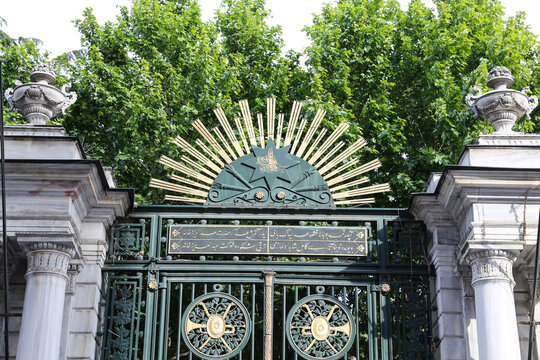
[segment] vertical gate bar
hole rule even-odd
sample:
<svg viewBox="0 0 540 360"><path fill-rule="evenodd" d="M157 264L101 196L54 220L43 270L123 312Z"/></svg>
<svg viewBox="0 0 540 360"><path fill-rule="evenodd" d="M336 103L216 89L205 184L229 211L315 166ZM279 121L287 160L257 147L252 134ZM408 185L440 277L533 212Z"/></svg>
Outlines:
<svg viewBox="0 0 540 360"><path fill-rule="evenodd" d="M346 286L343 286L343 298L342 300L346 305L348 302ZM345 353L343 359L346 360L348 359L348 355L347 354L349 353Z"/></svg>
<svg viewBox="0 0 540 360"><path fill-rule="evenodd" d="M373 323L375 320L373 316L373 302L371 294L371 285L369 285L366 290L367 294L366 294L368 309L368 340L369 356L369 360L375 360L374 356L375 354L375 346L374 342L376 335L374 327L375 327Z"/></svg>
<svg viewBox="0 0 540 360"><path fill-rule="evenodd" d="M264 276L264 287L265 285L264 294L264 330L264 360L272 360L272 341L273 319L273 284L275 272L271 270L265 270L262 272Z"/></svg>
<svg viewBox="0 0 540 360"><path fill-rule="evenodd" d="M401 297L400 299L401 294L400 293L401 291L399 287L399 283L396 281L395 285L396 287L396 293L395 297L397 302L396 307L397 312L396 316L398 327L397 331L398 337L397 342L398 340L398 353L399 357L401 355L403 351L402 340L400 340L404 338L404 334L402 332L401 320L402 320L402 310Z"/></svg>
<svg viewBox="0 0 540 360"><path fill-rule="evenodd" d="M379 300L379 312L381 327L381 356L382 360L387 360L391 359L390 354L390 343L388 327L390 319L389 308L389 303L387 297L380 293L378 294ZM385 282L382 278L380 283Z"/></svg>
<svg viewBox="0 0 540 360"><path fill-rule="evenodd" d="M243 295L244 297L243 290L243 284L241 283L238 285L240 286L239 293L239 298L241 303L244 304L244 300ZM243 356L243 351L241 351L238 356L238 359L241 360L242 360Z"/></svg>
<svg viewBox="0 0 540 360"><path fill-rule="evenodd" d="M203 293L206 294L207 294L207 286L206 282L203 286Z"/></svg>
<svg viewBox="0 0 540 360"><path fill-rule="evenodd" d="M155 325L156 321L155 317L154 304L156 293L147 288L147 294L145 304L146 308L145 325L144 332L143 349L142 360L152 360L151 351L153 349ZM150 244L149 251L149 259L154 259L156 252L156 245L159 241L158 237L159 233L158 230L159 216L153 215L150 222L150 236L149 240ZM149 271L147 273L147 285L152 281L156 281L156 273Z"/></svg>
<svg viewBox="0 0 540 360"><path fill-rule="evenodd" d="M310 287L308 284L307 289L307 296L310 296L311 294Z"/></svg>
<svg viewBox="0 0 540 360"><path fill-rule="evenodd" d="M295 298L295 305L298 301L298 285L294 285L295 291L295 295L294 300ZM294 360L298 360L298 355L295 350L294 355Z"/></svg>
<svg viewBox="0 0 540 360"><path fill-rule="evenodd" d="M167 294L167 288L160 281L159 285L160 299L159 319L158 342L157 351L158 349L157 358L159 360L163 360L163 349L165 341L164 340L165 319ZM167 277L163 277L163 281L167 281Z"/></svg>
<svg viewBox="0 0 540 360"><path fill-rule="evenodd" d="M190 284L192 285L191 294L191 301L192 303L195 298L195 283ZM190 350L189 352L189 360L192 360L193 356L192 352Z"/></svg>
<svg viewBox="0 0 540 360"><path fill-rule="evenodd" d="M359 321L360 323L359 314L359 296L358 294L359 288L355 287L354 289L355 297L355 309L356 325L357 329L355 342L356 346L356 359L360 359L360 350L359 337L360 335L358 330L359 328Z"/></svg>
<svg viewBox="0 0 540 360"><path fill-rule="evenodd" d="M377 314L377 294L374 288L376 286L372 285L371 286L372 310L372 319L374 320L373 325L373 335L374 347L374 357L375 359L379 359L379 343L377 333L378 324L377 319L378 319Z"/></svg>
<svg viewBox="0 0 540 360"><path fill-rule="evenodd" d="M255 308L256 295L255 297L256 291L256 285L252 284L251 294L252 296L252 301L251 305L252 305L251 313L253 325L252 327L251 342L251 360L255 360L255 310L256 306Z"/></svg>
<svg viewBox="0 0 540 360"><path fill-rule="evenodd" d="M167 277L164 277L164 282L165 280L167 285L166 290L166 312L165 323L164 354L164 359L168 359L168 333L170 317L170 313L171 301L170 303L172 286L171 282L167 281Z"/></svg>
<svg viewBox="0 0 540 360"><path fill-rule="evenodd" d="M183 283L180 283L179 294L179 307L178 320L178 324L182 324L182 307L183 287ZM177 346L176 359L180 359L181 348L181 344L182 332L183 330L180 326L178 329L177 342Z"/></svg>
<svg viewBox="0 0 540 360"><path fill-rule="evenodd" d="M377 236L379 244L379 257L378 257L380 265L384 268L388 265L388 225L386 219L377 219Z"/></svg>
<svg viewBox="0 0 540 360"><path fill-rule="evenodd" d="M283 289L282 310L282 360L285 360L286 344L287 339L286 334L286 285L283 285Z"/></svg>
<svg viewBox="0 0 540 360"><path fill-rule="evenodd" d="M231 284L228 284L228 293L230 296L231 292Z"/></svg>

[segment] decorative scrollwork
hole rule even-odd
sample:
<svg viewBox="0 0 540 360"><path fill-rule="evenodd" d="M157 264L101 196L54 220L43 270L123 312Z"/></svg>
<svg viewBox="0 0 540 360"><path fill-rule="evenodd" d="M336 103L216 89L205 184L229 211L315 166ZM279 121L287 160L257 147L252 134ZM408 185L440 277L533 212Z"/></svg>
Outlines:
<svg viewBox="0 0 540 360"><path fill-rule="evenodd" d="M194 300L187 308L183 317L182 325L184 341L191 351L198 356L205 359L228 359L239 353L247 343L249 339L251 324L247 309L238 299L230 295L222 293L214 293L201 296Z"/></svg>
<svg viewBox="0 0 540 360"><path fill-rule="evenodd" d="M355 331L354 320L349 310L346 305L331 296L323 295L315 295L302 298L290 311L287 320L287 337L292 347L298 354L307 359L326 359L328 360L342 358L351 347L354 341Z"/></svg>

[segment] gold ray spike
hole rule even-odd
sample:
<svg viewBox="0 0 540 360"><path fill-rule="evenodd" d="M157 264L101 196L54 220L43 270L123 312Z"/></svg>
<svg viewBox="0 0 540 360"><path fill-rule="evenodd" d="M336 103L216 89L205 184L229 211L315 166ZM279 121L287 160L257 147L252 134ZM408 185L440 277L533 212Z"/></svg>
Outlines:
<svg viewBox="0 0 540 360"><path fill-rule="evenodd" d="M307 122L307 120L306 118L302 118L298 130L297 130L295 139L289 153L294 154L295 152L295 150L300 140L303 133L303 131Z"/></svg>
<svg viewBox="0 0 540 360"><path fill-rule="evenodd" d="M313 166L316 168L318 168L334 155L338 151L345 145L344 142L341 141L330 151L316 164Z"/></svg>
<svg viewBox="0 0 540 360"><path fill-rule="evenodd" d="M237 130L240 135L242 142L246 151L246 153L250 153L250 148L247 142L243 128L241 124L240 118L236 117L234 119Z"/></svg>
<svg viewBox="0 0 540 360"><path fill-rule="evenodd" d="M205 199L193 198L184 197L180 196L169 195L165 195L165 200L177 201L181 202L196 203L205 203L206 201Z"/></svg>
<svg viewBox="0 0 540 360"><path fill-rule="evenodd" d="M335 205L349 205L364 204L368 204L375 203L375 198L360 198L358 199L352 199L334 202Z"/></svg>
<svg viewBox="0 0 540 360"><path fill-rule="evenodd" d="M175 144L184 150L193 157L205 163L206 164L215 171L219 173L222 169L216 165L212 162L205 156L197 150L190 144L184 139L179 136L177 136L173 141Z"/></svg>
<svg viewBox="0 0 540 360"><path fill-rule="evenodd" d="M371 194L389 191L390 187L388 183L379 184L366 187L352 190L345 191L338 193L332 193L333 199L340 199Z"/></svg>
<svg viewBox="0 0 540 360"><path fill-rule="evenodd" d="M276 148L280 148L281 138L283 128L284 114L280 113L278 116L278 124L276 136Z"/></svg>
<svg viewBox="0 0 540 360"><path fill-rule="evenodd" d="M192 125L203 137L218 153L225 161L227 164L233 161L211 134L204 125L199 119L192 122Z"/></svg>
<svg viewBox="0 0 540 360"><path fill-rule="evenodd" d="M334 187L329 189L331 192L335 192L345 188L349 188L354 186L369 182L369 178L365 177L363 177L361 178L356 180L340 185Z"/></svg>
<svg viewBox="0 0 540 360"><path fill-rule="evenodd" d="M204 182L211 185L213 184L213 179L205 176L182 164L177 162L166 156L162 155L159 160L159 163L166 166L178 171L193 178Z"/></svg>
<svg viewBox="0 0 540 360"><path fill-rule="evenodd" d="M322 176L329 170L337 165L354 153L364 147L368 143L362 138L357 139L352 145L340 154L334 158L327 164L320 169L319 168L319 172Z"/></svg>
<svg viewBox="0 0 540 360"><path fill-rule="evenodd" d="M316 149L320 142L326 134L327 133L327 129L323 128L309 149L306 153L304 157L305 158L309 158L309 155Z"/></svg>
<svg viewBox="0 0 540 360"><path fill-rule="evenodd" d="M198 183L194 181L184 178L175 174L171 174L170 178L176 181L189 185L205 190L209 190L210 188L210 186L203 184Z"/></svg>
<svg viewBox="0 0 540 360"><path fill-rule="evenodd" d="M151 178L149 186L166 190L182 193L189 195L199 196L205 198L207 197L207 192L181 185L153 178Z"/></svg>
<svg viewBox="0 0 540 360"><path fill-rule="evenodd" d="M206 146L200 139L196 139L196 144L206 153L217 163L222 167L225 166L225 165L217 155Z"/></svg>
<svg viewBox="0 0 540 360"><path fill-rule="evenodd" d="M329 179L337 174L341 173L341 172L350 167L358 163L360 161L356 158L349 161L347 162L334 170L325 177L324 176L322 177L326 180Z"/></svg>
<svg viewBox="0 0 540 360"><path fill-rule="evenodd" d="M248 102L247 100L240 100L239 103L241 110L241 111L247 131L250 145L254 145L257 146L256 138L252 121Z"/></svg>
<svg viewBox="0 0 540 360"><path fill-rule="evenodd" d="M341 122L331 134L328 138L315 153L308 161L312 166L326 151L327 151L329 147L333 145L339 138L349 127L349 123L345 122Z"/></svg>
<svg viewBox="0 0 540 360"><path fill-rule="evenodd" d="M190 165L194 168L198 170L199 172L203 172L215 179L217 176L218 175L214 173L208 169L200 165L190 158L185 155L181 155L181 160Z"/></svg>
<svg viewBox="0 0 540 360"><path fill-rule="evenodd" d="M221 107L214 109L214 112L225 132L230 142L234 148L237 152L239 156L243 156L244 154L239 142L235 135L229 122L226 117L225 113Z"/></svg>
<svg viewBox="0 0 540 360"><path fill-rule="evenodd" d="M299 117L301 108L302 108L303 104L302 102L295 101L292 108L289 121L287 130L283 146L285 147L285 146L289 145L292 141L292 137L296 128L296 124Z"/></svg>
<svg viewBox="0 0 540 360"><path fill-rule="evenodd" d="M276 99L274 98L267 98L267 135L268 139L271 139L275 141L274 133L275 123L274 125L275 119L275 103Z"/></svg>
<svg viewBox="0 0 540 360"><path fill-rule="evenodd" d="M330 186L340 183L344 181L355 177L364 173L375 169L381 166L379 159L375 159L346 173L337 176L327 181L327 185Z"/></svg>
<svg viewBox="0 0 540 360"><path fill-rule="evenodd" d="M237 156L232 149L221 132L218 127L217 127L212 128L212 129L220 141L225 147L228 153L231 157L232 161L231 162L235 160L237 157Z"/></svg>
<svg viewBox="0 0 540 360"><path fill-rule="evenodd" d="M309 144L311 140L319 126L326 113L326 111L322 109L318 109L318 110L306 134L306 135L302 141L298 150L294 155L295 155L301 158L306 148Z"/></svg>
<svg viewBox="0 0 540 360"><path fill-rule="evenodd" d="M265 148L264 132L263 119L263 115L260 113L257 114L259 133L260 148Z"/></svg>

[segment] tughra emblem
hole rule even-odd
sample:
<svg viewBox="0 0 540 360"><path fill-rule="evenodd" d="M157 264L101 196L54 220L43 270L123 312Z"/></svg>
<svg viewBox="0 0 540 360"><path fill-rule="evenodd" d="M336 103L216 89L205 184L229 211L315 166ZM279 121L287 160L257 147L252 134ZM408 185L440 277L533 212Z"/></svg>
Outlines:
<svg viewBox="0 0 540 360"><path fill-rule="evenodd" d="M326 114L325 109L310 109L313 115L301 116L303 102L295 101L287 119L284 113L276 114L276 100L269 98L266 105L266 117L260 112L253 117L247 100L240 101L238 110L231 109L232 121L228 119L222 107L214 110L220 125L209 129L198 119L191 124L201 138L187 139L177 136L173 141L181 150L178 161L163 155L158 162L172 170L171 181L151 179L150 186L176 193L166 195L165 200L177 201L188 203L223 206L270 206L333 207L341 205L363 205L375 202L375 198L368 195L390 191L389 183L365 186L370 181L366 174L380 167L382 163L377 159L362 163L359 154L367 143L361 136L351 143L342 138L351 125L344 120L330 130L325 128L323 120Z"/></svg>

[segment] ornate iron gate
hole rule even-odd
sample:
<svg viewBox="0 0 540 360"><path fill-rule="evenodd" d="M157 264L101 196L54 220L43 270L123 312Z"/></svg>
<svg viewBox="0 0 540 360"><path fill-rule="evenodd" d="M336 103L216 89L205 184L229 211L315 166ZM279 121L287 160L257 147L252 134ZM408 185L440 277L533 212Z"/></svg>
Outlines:
<svg viewBox="0 0 540 360"><path fill-rule="evenodd" d="M103 327L98 333L101 343L100 355L102 359L425 359L432 359L431 346L429 279L430 270L425 261L424 228L403 210L385 209L266 209L183 207L145 206L136 208L131 216L115 224L111 232L109 252L104 271ZM306 256L300 251L297 256L255 255L251 252L226 254L233 243L222 243L210 253L208 249L193 249L180 255L171 255L169 237L171 225L202 224L203 234L217 234L225 226L237 229L244 225L269 229L286 226L296 229L313 226L329 230L355 227L365 229L367 236L367 255L353 257L310 254ZM188 232L196 237L202 233Z"/></svg>

